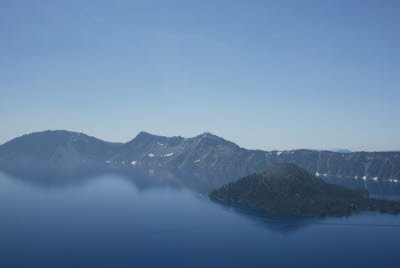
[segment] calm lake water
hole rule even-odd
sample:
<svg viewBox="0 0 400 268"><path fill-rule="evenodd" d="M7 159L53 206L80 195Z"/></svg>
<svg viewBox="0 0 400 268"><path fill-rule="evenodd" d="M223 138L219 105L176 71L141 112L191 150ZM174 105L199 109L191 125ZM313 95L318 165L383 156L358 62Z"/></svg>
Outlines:
<svg viewBox="0 0 400 268"><path fill-rule="evenodd" d="M17 267L199 267L387 267L400 267L400 216L375 213L366 213L346 218L310 219L262 215L254 211L224 206L211 202L206 196L186 190L167 187L139 187L132 181L116 175L102 175L82 183L49 187L37 185L0 173L0 267L10 268Z"/></svg>

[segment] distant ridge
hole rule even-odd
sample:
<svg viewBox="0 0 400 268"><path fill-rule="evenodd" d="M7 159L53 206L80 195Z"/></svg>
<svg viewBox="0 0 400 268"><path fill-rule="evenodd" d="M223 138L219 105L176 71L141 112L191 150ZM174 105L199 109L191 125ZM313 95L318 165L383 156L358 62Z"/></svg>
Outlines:
<svg viewBox="0 0 400 268"><path fill-rule="evenodd" d="M353 187L363 187L368 189L372 192L377 191L389 193L400 193L400 152L358 152L340 153L327 151L303 150L268 151L256 150L249 150L240 147L234 143L207 132L191 138L158 136L145 132L141 132L133 139L126 143L116 143L108 142L80 133L60 130L31 133L18 137L0 146L0 170L44 170L48 169L66 171L91 169L129 172L129 170L141 168L147 170L167 169L184 176L197 178L199 184L203 183L207 189L211 189L238 178L260 171L272 163L293 163L303 168L312 174L331 182L347 184Z"/></svg>

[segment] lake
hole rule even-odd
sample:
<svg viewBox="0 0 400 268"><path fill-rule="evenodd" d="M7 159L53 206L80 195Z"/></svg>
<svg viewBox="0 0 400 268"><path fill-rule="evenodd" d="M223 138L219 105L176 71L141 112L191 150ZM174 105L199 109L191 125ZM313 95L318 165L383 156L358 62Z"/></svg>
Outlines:
<svg viewBox="0 0 400 268"><path fill-rule="evenodd" d="M97 175L89 180L67 184L36 184L0 172L0 267L154 267L336 267L400 267L400 216L368 212L349 217L317 219L267 215L248 209L220 205L209 200L207 196L186 189L159 184L155 186L138 184L132 179L110 174Z"/></svg>

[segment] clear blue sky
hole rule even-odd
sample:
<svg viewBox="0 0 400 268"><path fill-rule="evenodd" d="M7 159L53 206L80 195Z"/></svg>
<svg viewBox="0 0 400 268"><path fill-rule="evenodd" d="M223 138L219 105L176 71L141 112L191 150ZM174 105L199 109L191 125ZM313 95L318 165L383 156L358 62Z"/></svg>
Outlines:
<svg viewBox="0 0 400 268"><path fill-rule="evenodd" d="M167 136L178 135L189 137L208 131L233 141L244 147L264 149L329 148L347 148L353 150L400 150L400 1L328 1L203 1L13 1L1 0L0 5L0 144L22 134L49 129L64 129L83 132L109 141L128 141L141 130Z"/></svg>

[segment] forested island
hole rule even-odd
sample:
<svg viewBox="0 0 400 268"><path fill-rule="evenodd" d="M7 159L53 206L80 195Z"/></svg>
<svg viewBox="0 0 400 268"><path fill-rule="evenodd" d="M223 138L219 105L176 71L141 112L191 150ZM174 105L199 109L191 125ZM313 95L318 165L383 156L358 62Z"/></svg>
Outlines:
<svg viewBox="0 0 400 268"><path fill-rule="evenodd" d="M228 183L208 194L211 200L231 204L238 204L262 210L270 213L303 216L315 216L319 217L330 216L346 216L359 213L364 210L379 211L383 213L389 213L396 214L400 213L400 202L381 199L370 198L368 191L361 189L353 190L338 185L330 184L310 174L305 170L293 164L270 164L267 168L260 172L240 179L235 182Z"/></svg>

